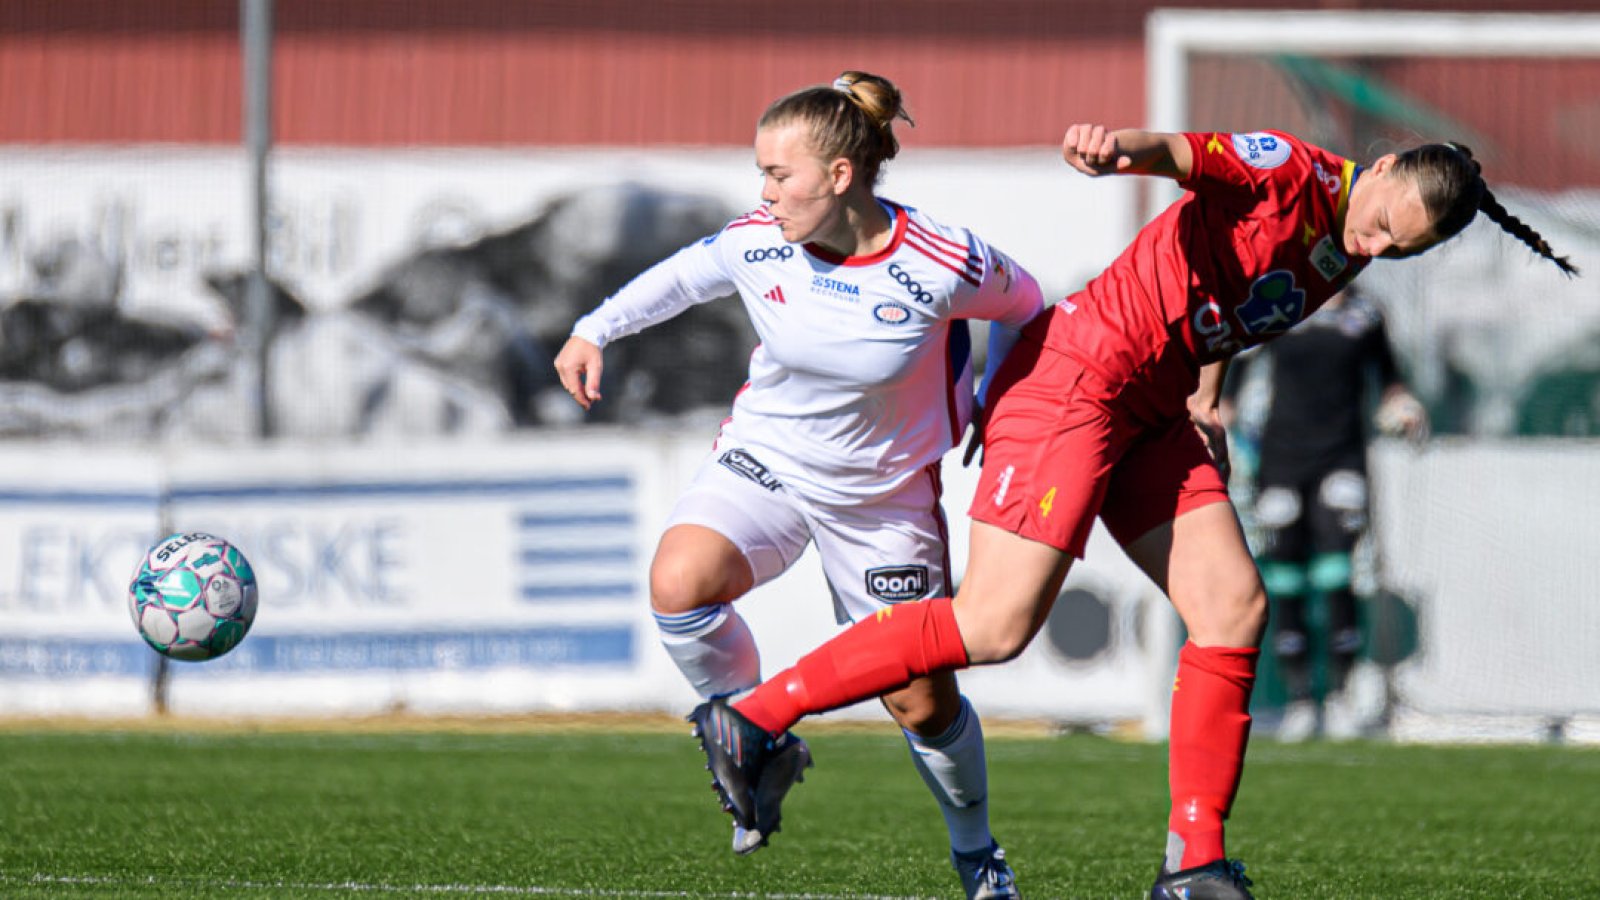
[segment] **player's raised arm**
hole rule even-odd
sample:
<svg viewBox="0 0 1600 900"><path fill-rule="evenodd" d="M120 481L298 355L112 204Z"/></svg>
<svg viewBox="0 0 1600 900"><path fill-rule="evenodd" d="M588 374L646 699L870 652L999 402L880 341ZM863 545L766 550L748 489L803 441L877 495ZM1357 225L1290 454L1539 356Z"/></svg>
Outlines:
<svg viewBox="0 0 1600 900"><path fill-rule="evenodd" d="M1075 169L1091 176L1110 174L1136 174L1157 175L1181 180L1189 175L1192 167L1192 152L1186 139L1180 134L1132 129L1111 130L1102 125L1076 124L1067 127L1062 150L1064 160Z"/></svg>

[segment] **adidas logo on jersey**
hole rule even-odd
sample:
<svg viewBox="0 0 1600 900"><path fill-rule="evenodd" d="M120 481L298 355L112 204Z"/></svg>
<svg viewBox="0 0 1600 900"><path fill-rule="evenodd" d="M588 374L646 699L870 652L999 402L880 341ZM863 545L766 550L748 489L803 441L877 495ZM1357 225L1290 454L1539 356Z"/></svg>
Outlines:
<svg viewBox="0 0 1600 900"><path fill-rule="evenodd" d="M763 295L764 298L779 304L786 304L786 300L782 290L781 286L775 286Z"/></svg>

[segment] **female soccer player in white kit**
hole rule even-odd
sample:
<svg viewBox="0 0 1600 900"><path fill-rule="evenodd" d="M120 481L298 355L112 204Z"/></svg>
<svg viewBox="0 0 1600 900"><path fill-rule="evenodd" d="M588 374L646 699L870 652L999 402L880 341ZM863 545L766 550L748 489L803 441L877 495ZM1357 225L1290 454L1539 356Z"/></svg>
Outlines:
<svg viewBox="0 0 1600 900"><path fill-rule="evenodd" d="M704 698L742 693L760 681L758 650L733 601L783 572L815 541L841 624L869 617L893 603L946 595L951 590L945 519L941 509L940 458L960 440L974 408L967 319L994 320L992 359L1042 307L1041 291L1030 274L964 229L949 227L873 193L882 164L899 151L891 123L906 116L898 89L883 77L847 71L832 83L798 91L771 104L757 125L756 160L763 177L762 206L646 271L578 323L555 363L564 386L586 410L598 398L604 345L702 303L737 291L760 338L742 388L709 456L671 514L650 570L652 605L666 650ZM914 762L945 813L953 861L969 897L1019 897L1012 873L989 829L982 725L950 675L919 679L881 699L907 735ZM811 762L803 740L782 736L788 775L764 783L777 797L723 797L735 819L734 849L742 854L760 848L777 828L776 803Z"/></svg>

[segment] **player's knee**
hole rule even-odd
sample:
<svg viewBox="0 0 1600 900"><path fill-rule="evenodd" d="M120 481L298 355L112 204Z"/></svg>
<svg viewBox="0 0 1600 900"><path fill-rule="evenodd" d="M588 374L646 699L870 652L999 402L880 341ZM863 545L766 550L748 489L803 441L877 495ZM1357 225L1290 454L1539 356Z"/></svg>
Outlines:
<svg viewBox="0 0 1600 900"><path fill-rule="evenodd" d="M1184 620L1192 641L1203 646L1259 647L1268 619L1267 595L1259 579L1253 578L1225 586L1215 586L1200 601L1181 604L1179 609L1187 609Z"/></svg>
<svg viewBox="0 0 1600 900"><path fill-rule="evenodd" d="M716 573L681 556L669 555L658 555L651 565L650 576L651 605L654 612L666 614L680 613L726 601L721 595L726 589L719 584L724 580Z"/></svg>
<svg viewBox="0 0 1600 900"><path fill-rule="evenodd" d="M998 621L991 618L976 627L962 629L962 637L968 653L969 661L972 665L1000 664L1015 659L1026 649L1033 635L1033 630L1023 621Z"/></svg>
<svg viewBox="0 0 1600 900"><path fill-rule="evenodd" d="M1253 584L1242 589L1237 608L1239 634L1243 636L1254 636L1249 642L1250 647L1258 645L1265 631L1268 620L1268 597L1260 580L1253 580Z"/></svg>
<svg viewBox="0 0 1600 900"><path fill-rule="evenodd" d="M907 688L886 694L881 698L886 708L901 727L923 737L930 737L942 734L950 728L961 714L962 699L953 677L947 674L914 680Z"/></svg>
<svg viewBox="0 0 1600 900"><path fill-rule="evenodd" d="M897 723L903 728L917 734L926 736L940 733L940 718L938 704L930 697L910 697L903 693L884 697L883 702ZM948 722L942 723L948 728Z"/></svg>

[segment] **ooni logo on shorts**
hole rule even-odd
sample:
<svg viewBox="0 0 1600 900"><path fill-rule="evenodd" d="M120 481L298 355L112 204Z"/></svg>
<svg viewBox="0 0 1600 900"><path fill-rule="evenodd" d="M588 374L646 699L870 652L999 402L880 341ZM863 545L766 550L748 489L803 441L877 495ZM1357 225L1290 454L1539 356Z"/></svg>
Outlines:
<svg viewBox="0 0 1600 900"><path fill-rule="evenodd" d="M1262 169L1274 169L1288 160L1290 153L1290 148L1287 142L1277 136L1262 132L1232 135L1232 143L1240 158L1254 167Z"/></svg>
<svg viewBox="0 0 1600 900"><path fill-rule="evenodd" d="M867 591L873 597L890 603L921 599L929 591L929 576L927 567L920 565L907 565L873 568L865 573Z"/></svg>

